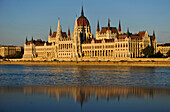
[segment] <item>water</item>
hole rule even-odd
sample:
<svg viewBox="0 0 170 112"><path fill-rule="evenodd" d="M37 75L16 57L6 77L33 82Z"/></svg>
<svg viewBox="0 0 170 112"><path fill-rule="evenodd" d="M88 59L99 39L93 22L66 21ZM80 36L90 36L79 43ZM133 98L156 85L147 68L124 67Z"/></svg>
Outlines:
<svg viewBox="0 0 170 112"><path fill-rule="evenodd" d="M13 65L0 65L0 112L11 112L15 111L19 112L42 111L66 112L70 111L83 112L101 112L105 111L107 112L118 111L122 112L127 111L134 112L138 111L139 112L152 112L150 111L159 112L170 112L170 68L162 67L124 67L102 66L35 66Z"/></svg>

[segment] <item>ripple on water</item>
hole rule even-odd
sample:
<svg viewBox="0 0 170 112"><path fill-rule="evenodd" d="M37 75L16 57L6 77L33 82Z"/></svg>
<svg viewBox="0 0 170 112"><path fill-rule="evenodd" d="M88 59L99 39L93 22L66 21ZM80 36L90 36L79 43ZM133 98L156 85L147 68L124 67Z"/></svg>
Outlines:
<svg viewBox="0 0 170 112"><path fill-rule="evenodd" d="M160 67L156 68L150 67L125 67L99 66L100 67L86 66L34 66L14 65L0 65L0 86L30 86L35 86L40 85L38 86L59 85L78 85L76 86L82 85L86 86L87 85L93 85L112 86L116 85L120 86L124 86L155 87L166 87L170 88L170 69L165 67Z"/></svg>

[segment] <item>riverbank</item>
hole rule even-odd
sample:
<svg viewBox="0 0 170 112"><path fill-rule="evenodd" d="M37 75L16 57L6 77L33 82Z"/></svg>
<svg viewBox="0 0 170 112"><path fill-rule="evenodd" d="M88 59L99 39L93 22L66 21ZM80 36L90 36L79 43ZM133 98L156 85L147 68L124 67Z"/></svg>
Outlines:
<svg viewBox="0 0 170 112"><path fill-rule="evenodd" d="M105 66L136 66L151 67L170 67L170 63L169 61L167 62L134 62L134 61L120 62L116 61L118 62L69 62L63 61L65 62L52 61L48 61L44 62L40 61L19 61L21 62L17 61L19 62L6 61L2 61L1 60L0 65L36 65L45 66L49 65L50 66L63 65L67 66L68 65L87 65L100 66L104 65Z"/></svg>

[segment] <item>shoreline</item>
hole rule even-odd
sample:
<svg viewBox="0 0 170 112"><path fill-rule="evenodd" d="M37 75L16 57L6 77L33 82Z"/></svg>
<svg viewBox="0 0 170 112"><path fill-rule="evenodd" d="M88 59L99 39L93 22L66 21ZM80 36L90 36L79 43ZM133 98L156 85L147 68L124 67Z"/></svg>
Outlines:
<svg viewBox="0 0 170 112"><path fill-rule="evenodd" d="M16 62L12 61L2 61L1 60L0 65L33 65L48 66L54 66L59 65L66 66L75 65L79 65L83 66L82 65L86 66L90 65L91 66L129 66L136 67L134 66L143 67L170 67L170 63L169 61L165 62L166 61L162 62L159 61L155 62L136 62L132 61L122 62L118 61L117 63L117 61L113 62L69 62L65 61L63 62L49 61L45 62L39 61L29 61L31 62L27 61Z"/></svg>

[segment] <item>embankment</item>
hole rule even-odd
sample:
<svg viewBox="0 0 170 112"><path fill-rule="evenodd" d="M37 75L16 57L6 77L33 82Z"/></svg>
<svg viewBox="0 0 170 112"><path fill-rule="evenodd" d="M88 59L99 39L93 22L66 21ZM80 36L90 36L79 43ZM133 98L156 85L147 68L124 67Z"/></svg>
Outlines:
<svg viewBox="0 0 170 112"><path fill-rule="evenodd" d="M33 65L48 66L57 66L61 65L63 66L78 65L87 65L100 66L104 65L105 66L135 66L150 67L170 67L170 61L164 62L166 61L162 62L137 62L133 61L123 62L117 62L119 61L113 62L69 62L63 61L65 62L48 61L44 62L40 61L22 61L18 62L6 61L2 61L1 60L0 65Z"/></svg>

